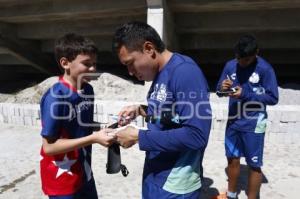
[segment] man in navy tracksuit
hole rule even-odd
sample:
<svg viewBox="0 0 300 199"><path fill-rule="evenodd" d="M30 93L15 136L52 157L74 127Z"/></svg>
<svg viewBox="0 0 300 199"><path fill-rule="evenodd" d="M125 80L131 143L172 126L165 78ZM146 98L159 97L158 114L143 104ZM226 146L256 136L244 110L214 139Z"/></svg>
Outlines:
<svg viewBox="0 0 300 199"><path fill-rule="evenodd" d="M227 198L237 198L236 188L240 167L240 157L245 157L250 170L248 182L248 198L252 199L256 198L261 184L262 176L261 168L263 160L263 156L264 140L267 116L266 109L266 105L275 105L278 101L278 87L274 71L271 65L258 55L257 57L258 49L256 38L250 35L246 35L240 38L235 48L236 58L227 62L218 83L217 90L222 91L227 91L231 88L235 88L236 92L229 94L229 116L226 129L225 138L225 149L228 162L228 187Z"/></svg>
<svg viewBox="0 0 300 199"><path fill-rule="evenodd" d="M117 133L117 139L122 146L126 148L131 146L138 142L140 150L146 151L146 155L143 175L142 194L143 199L157 199L176 198L197 199L200 197L201 177L201 166L203 154L208 141L211 123L211 110L209 102L209 94L206 80L201 70L191 58L177 53L173 53L167 50L156 31L150 26L144 23L138 22L132 22L124 25L117 30L115 35L114 42L117 53L121 62L126 65L130 75L134 75L140 80L153 81L147 97L148 105L148 109L143 109L141 105L134 105L125 107L119 114L120 118L125 119L125 122L119 121L122 125L126 124L139 115L146 117L148 121L148 130L139 130L132 127L128 127Z"/></svg>

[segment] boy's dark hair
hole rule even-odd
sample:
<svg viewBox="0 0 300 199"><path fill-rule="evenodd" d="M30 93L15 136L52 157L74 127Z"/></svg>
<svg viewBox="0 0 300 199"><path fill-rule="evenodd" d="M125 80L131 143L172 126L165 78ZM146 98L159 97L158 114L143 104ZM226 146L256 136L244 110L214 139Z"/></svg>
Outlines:
<svg viewBox="0 0 300 199"><path fill-rule="evenodd" d="M241 58L255 55L257 52L258 46L256 38L252 35L245 35L241 37L240 37L235 47L235 53L238 58Z"/></svg>
<svg viewBox="0 0 300 199"><path fill-rule="evenodd" d="M123 45L130 51L142 51L144 42L148 41L154 44L156 50L161 53L165 50L165 46L163 42L158 34L153 27L143 22L134 21L125 24L118 28L115 33L113 41L113 51L117 52Z"/></svg>
<svg viewBox="0 0 300 199"><path fill-rule="evenodd" d="M55 59L59 64L59 60L63 57L67 58L68 61L72 61L78 56L76 55L83 54L96 55L98 51L98 50L94 42L89 39L79 35L73 33L69 33L60 38L55 41Z"/></svg>

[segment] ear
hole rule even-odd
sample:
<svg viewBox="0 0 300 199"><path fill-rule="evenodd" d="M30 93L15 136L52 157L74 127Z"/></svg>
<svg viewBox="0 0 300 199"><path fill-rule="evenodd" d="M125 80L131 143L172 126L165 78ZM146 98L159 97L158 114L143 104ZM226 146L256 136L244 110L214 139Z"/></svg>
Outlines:
<svg viewBox="0 0 300 199"><path fill-rule="evenodd" d="M152 42L146 41L143 45L143 53L150 54L152 55L155 54L155 47Z"/></svg>
<svg viewBox="0 0 300 199"><path fill-rule="evenodd" d="M61 67L66 70L70 68L69 66L69 62L70 63L66 57L62 57L59 61Z"/></svg>

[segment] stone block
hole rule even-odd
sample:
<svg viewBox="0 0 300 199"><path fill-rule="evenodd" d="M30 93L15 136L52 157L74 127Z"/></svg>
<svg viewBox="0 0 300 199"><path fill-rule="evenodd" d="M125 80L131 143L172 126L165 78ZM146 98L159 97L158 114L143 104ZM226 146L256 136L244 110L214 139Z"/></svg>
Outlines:
<svg viewBox="0 0 300 199"><path fill-rule="evenodd" d="M20 116L21 114L20 115L21 109L20 111L21 107L20 106L16 106L18 107L15 107L15 114L16 116Z"/></svg>
<svg viewBox="0 0 300 199"><path fill-rule="evenodd" d="M102 123L103 121L103 115L101 114L102 115L98 114L97 115L97 122Z"/></svg>
<svg viewBox="0 0 300 199"><path fill-rule="evenodd" d="M273 122L277 121L278 122L279 122L281 118L282 112L277 110L274 110L266 112L268 113L268 119Z"/></svg>
<svg viewBox="0 0 300 199"><path fill-rule="evenodd" d="M279 124L279 128L278 133L287 133L289 130L290 126L289 122L280 122Z"/></svg>
<svg viewBox="0 0 300 199"><path fill-rule="evenodd" d="M93 121L98 122L98 115L94 113L93 117Z"/></svg>
<svg viewBox="0 0 300 199"><path fill-rule="evenodd" d="M218 120L214 120L213 128L214 130L225 131L225 129L227 121L226 120L216 119Z"/></svg>
<svg viewBox="0 0 300 199"><path fill-rule="evenodd" d="M33 117L36 118L40 118L39 109L38 108L34 108L33 111Z"/></svg>
<svg viewBox="0 0 300 199"><path fill-rule="evenodd" d="M32 117L28 116L24 116L24 125L27 126L32 126Z"/></svg>
<svg viewBox="0 0 300 199"><path fill-rule="evenodd" d="M224 111L221 109L215 109L213 113L214 113L216 120L223 120L227 118L227 115L224 115Z"/></svg>
<svg viewBox="0 0 300 199"><path fill-rule="evenodd" d="M0 123L4 123L4 117L1 113L0 116Z"/></svg>
<svg viewBox="0 0 300 199"><path fill-rule="evenodd" d="M3 116L8 116L9 114L9 110L8 106L3 106L2 109L3 107L2 112Z"/></svg>
<svg viewBox="0 0 300 199"><path fill-rule="evenodd" d="M32 118L32 125L35 126L39 126L40 124L40 120L39 119L35 117L36 118Z"/></svg>
<svg viewBox="0 0 300 199"><path fill-rule="evenodd" d="M96 114L98 113L96 104L94 104L94 108L93 113Z"/></svg>
<svg viewBox="0 0 300 199"><path fill-rule="evenodd" d="M42 125L41 124L41 120L40 119L36 119L36 126L41 127Z"/></svg>
<svg viewBox="0 0 300 199"><path fill-rule="evenodd" d="M100 104L96 104L97 110L98 115L99 114L103 114L103 105Z"/></svg>
<svg viewBox="0 0 300 199"><path fill-rule="evenodd" d="M277 133L280 131L279 124L280 126L280 122L278 121L268 121L266 131L269 133Z"/></svg>
<svg viewBox="0 0 300 199"><path fill-rule="evenodd" d="M11 116L11 120L12 124L20 125L24 125L24 121L22 117L18 116Z"/></svg>
<svg viewBox="0 0 300 199"><path fill-rule="evenodd" d="M12 104L10 104L6 107L8 107L8 116L10 116L14 115L14 106L13 108Z"/></svg>
<svg viewBox="0 0 300 199"><path fill-rule="evenodd" d="M2 115L3 117L3 123L8 123L9 121L9 119L7 115Z"/></svg>
<svg viewBox="0 0 300 199"><path fill-rule="evenodd" d="M101 116L101 121L99 122L104 123L109 123L109 115L107 114L103 114L99 116Z"/></svg>
<svg viewBox="0 0 300 199"><path fill-rule="evenodd" d="M288 125L289 126L286 131L287 131L287 133L295 134L299 134L300 136L300 122L289 122Z"/></svg>
<svg viewBox="0 0 300 199"><path fill-rule="evenodd" d="M41 110L39 108L38 113L38 119L41 119Z"/></svg>
<svg viewBox="0 0 300 199"><path fill-rule="evenodd" d="M282 112L280 120L282 122L295 122L300 121L300 110L299 112L295 111L285 111L283 112Z"/></svg>

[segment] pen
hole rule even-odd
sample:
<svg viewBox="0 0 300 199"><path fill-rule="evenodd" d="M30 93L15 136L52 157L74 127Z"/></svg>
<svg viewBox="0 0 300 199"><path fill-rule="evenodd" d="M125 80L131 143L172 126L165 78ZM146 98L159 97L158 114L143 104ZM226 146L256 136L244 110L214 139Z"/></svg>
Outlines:
<svg viewBox="0 0 300 199"><path fill-rule="evenodd" d="M123 120L129 120L130 118L130 116L124 117L122 116L120 117L116 115L114 115L110 117L114 120L120 120L118 119Z"/></svg>

